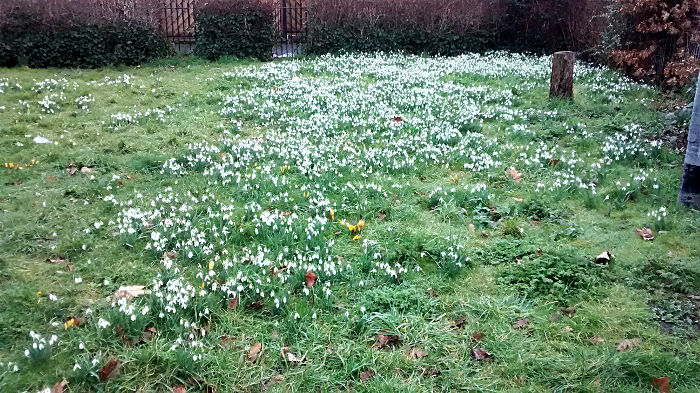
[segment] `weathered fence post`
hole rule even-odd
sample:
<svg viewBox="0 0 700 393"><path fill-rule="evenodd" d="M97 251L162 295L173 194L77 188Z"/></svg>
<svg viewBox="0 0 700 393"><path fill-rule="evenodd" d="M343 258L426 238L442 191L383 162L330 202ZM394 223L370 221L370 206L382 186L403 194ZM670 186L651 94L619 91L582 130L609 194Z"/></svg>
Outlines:
<svg viewBox="0 0 700 393"><path fill-rule="evenodd" d="M574 73L575 53L570 51L554 52L552 59L552 69L550 85L550 98L556 97L559 98L573 98L573 83Z"/></svg>
<svg viewBox="0 0 700 393"><path fill-rule="evenodd" d="M680 189L678 197L678 202L695 208L700 209L700 81L698 81L689 130L687 148L683 168L683 172Z"/></svg>

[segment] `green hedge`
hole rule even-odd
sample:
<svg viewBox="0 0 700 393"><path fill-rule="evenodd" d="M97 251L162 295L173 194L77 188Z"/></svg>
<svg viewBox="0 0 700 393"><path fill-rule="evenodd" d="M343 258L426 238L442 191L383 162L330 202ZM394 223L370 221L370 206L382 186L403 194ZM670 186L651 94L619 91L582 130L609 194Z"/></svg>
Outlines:
<svg viewBox="0 0 700 393"><path fill-rule="evenodd" d="M487 30L477 31L462 31L450 30L428 31L416 28L392 29L378 27L366 28L359 26L331 26L318 23L309 23L309 29L308 52L316 54L335 53L345 51L359 51L363 52L384 51L403 51L408 53L432 55L456 55L468 52L479 52L491 49L497 46L495 34Z"/></svg>
<svg viewBox="0 0 700 393"><path fill-rule="evenodd" d="M257 58L261 60L269 60L272 56L272 49L274 45L274 17L272 11L254 2L240 2L237 7L228 8L224 7L208 7L199 9L196 15L196 45L193 54L212 60L225 56L234 56L240 58Z"/></svg>
<svg viewBox="0 0 700 393"><path fill-rule="evenodd" d="M135 65L150 59L167 56L171 52L171 48L163 35L157 30L142 23L130 22L64 26L37 26L30 16L12 18L0 27L0 66L26 65L32 67L64 67L93 68L116 64Z"/></svg>

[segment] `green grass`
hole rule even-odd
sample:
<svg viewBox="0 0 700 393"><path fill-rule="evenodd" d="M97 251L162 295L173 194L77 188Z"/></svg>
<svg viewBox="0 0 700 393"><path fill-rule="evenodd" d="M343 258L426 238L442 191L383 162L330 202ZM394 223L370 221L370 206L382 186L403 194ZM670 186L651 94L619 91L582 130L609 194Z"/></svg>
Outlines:
<svg viewBox="0 0 700 393"><path fill-rule="evenodd" d="M650 391L653 377L670 376L673 392L696 392L700 383L699 301L700 287L700 214L675 204L683 157L648 142L662 131L663 116L654 109L660 96L655 90L630 83L610 71L585 67L577 76L574 102L547 99L547 59L501 55L438 60L399 56L353 56L268 63L175 59L132 68L93 70L0 69L0 154L7 165L0 170L0 392L39 391L65 378L68 391L167 391L181 383L190 391L249 392L335 392L532 391L629 392ZM160 318L162 288L131 301L138 315L132 322L112 297L119 286L179 281L192 285L189 307ZM119 224L129 209L161 209L190 226L159 251L149 248L153 233L170 234L163 220L150 218L149 224ZM262 280L254 287L267 293L262 308L245 307L261 297L253 290L240 292L240 306L230 311L220 283L234 282L237 272ZM59 336L48 360L36 362L23 354L33 344L29 332ZM111 356L120 359L120 375L102 382L96 374ZM310 262L320 279L306 295L303 276ZM378 332L398 335L399 342L380 349L376 344ZM339 219L355 225L362 218L367 224L356 241ZM494 353L488 361L476 361L469 353L473 346ZM258 341L264 346L258 362L246 360L249 348ZM617 341L641 337L639 346L619 353ZM644 225L653 228L656 238L646 243L635 232ZM614 256L608 267L594 263L595 256L608 249ZM283 346L305 361L297 365L281 360ZM53 113L44 113L38 103L46 96L59 104ZM179 253L169 269L160 261L164 250ZM665 205L667 217L659 222L646 214ZM128 122L112 116L156 110ZM275 231L261 221L270 212L281 229ZM63 328L70 316L86 318L81 326ZM74 100L89 94L94 99L85 111ZM192 246L192 227L202 231L203 244ZM426 357L408 358L405 352L413 348L427 351ZM512 166L523 176L519 183L503 173ZM516 320L527 317L532 321L526 329L513 329ZM566 306L576 306L575 314L552 317ZM141 340L145 327L157 329L152 340ZM284 296L289 301L277 309L271 298ZM187 173L173 174L172 157ZM252 262L259 248L268 264ZM33 137L40 136L58 144L35 144ZM217 213L228 205L231 223ZM376 371L369 381L360 380L361 372ZM398 270L395 276L381 273L386 266ZM127 75L130 83L106 83ZM308 223L318 226L318 234L309 235ZM480 342L473 342L473 332L485 333ZM592 336L604 339L601 345L587 342ZM282 271L270 275L270 264ZM112 324L100 329L101 318ZM464 316L462 327L451 325ZM568 176L581 178L565 185ZM131 226L135 233L118 233Z"/></svg>

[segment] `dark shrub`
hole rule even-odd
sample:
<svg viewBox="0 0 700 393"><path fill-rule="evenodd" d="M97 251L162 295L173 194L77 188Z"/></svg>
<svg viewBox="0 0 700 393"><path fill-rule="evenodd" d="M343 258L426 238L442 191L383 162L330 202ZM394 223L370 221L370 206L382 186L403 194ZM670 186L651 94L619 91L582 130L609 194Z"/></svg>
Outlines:
<svg viewBox="0 0 700 393"><path fill-rule="evenodd" d="M56 0L40 3L30 0L11 0L0 8L1 15L0 24L0 66L26 65L33 67L77 67L92 68L118 64L135 65L147 60L168 55L170 51L169 45L153 20L148 17L149 13L145 11L137 16L121 13L107 7L100 8L94 0L82 0L78 1ZM82 9L91 7L89 11Z"/></svg>
<svg viewBox="0 0 700 393"><path fill-rule="evenodd" d="M234 1L215 0L199 3L196 13L196 45L194 53L199 56L214 60L224 56L234 56L240 58L255 58L266 60L271 58L274 41L274 13L271 3L257 0L240 0Z"/></svg>

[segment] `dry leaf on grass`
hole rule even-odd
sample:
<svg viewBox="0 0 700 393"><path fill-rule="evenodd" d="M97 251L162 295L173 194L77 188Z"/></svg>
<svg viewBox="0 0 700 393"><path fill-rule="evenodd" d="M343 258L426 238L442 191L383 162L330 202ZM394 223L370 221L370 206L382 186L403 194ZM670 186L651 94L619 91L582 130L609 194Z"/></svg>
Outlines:
<svg viewBox="0 0 700 393"><path fill-rule="evenodd" d="M303 363L305 361L305 357L299 357L294 354L290 351L288 347L283 347L281 350L281 357L286 361L292 363L296 365Z"/></svg>
<svg viewBox="0 0 700 393"><path fill-rule="evenodd" d="M262 309L264 305L264 303L262 299L258 299L257 301L253 302L246 307L249 309Z"/></svg>
<svg viewBox="0 0 700 393"><path fill-rule="evenodd" d="M186 389L184 385L180 384L173 386L172 391L172 393L186 393Z"/></svg>
<svg viewBox="0 0 700 393"><path fill-rule="evenodd" d="M381 214L377 217L377 221L380 222L384 221L386 218L386 214Z"/></svg>
<svg viewBox="0 0 700 393"><path fill-rule="evenodd" d="M378 333L377 344L376 343L377 348L382 349L386 347L391 344L397 343L399 341L399 337L396 335L390 334L386 334Z"/></svg>
<svg viewBox="0 0 700 393"><path fill-rule="evenodd" d="M80 170L81 173L86 174L90 174L95 172L94 169L93 169L89 167L83 166Z"/></svg>
<svg viewBox="0 0 700 393"><path fill-rule="evenodd" d="M116 298L120 298L125 297L128 301L139 296L150 293L150 291L146 290L144 285L133 285L131 286L121 286L114 294Z"/></svg>
<svg viewBox="0 0 700 393"><path fill-rule="evenodd" d="M282 374L278 374L274 376L269 380L263 384L261 389L262 393L267 393L269 387L283 380L284 380L284 376Z"/></svg>
<svg viewBox="0 0 700 393"><path fill-rule="evenodd" d="M65 258L58 256L50 258L48 258L46 260L47 262L54 263L62 263L66 262Z"/></svg>
<svg viewBox="0 0 700 393"><path fill-rule="evenodd" d="M652 379L652 385L659 388L659 392L662 393L670 393L670 377L666 376L667 377L653 378Z"/></svg>
<svg viewBox="0 0 700 393"><path fill-rule="evenodd" d="M508 177L512 178L514 181L519 182L522 180L521 175L515 168L511 166L510 168L504 171L505 175Z"/></svg>
<svg viewBox="0 0 700 393"><path fill-rule="evenodd" d="M655 239L654 238L653 232L650 228L642 227L644 228L637 229L637 233L640 237L646 241L650 241Z"/></svg>
<svg viewBox="0 0 700 393"><path fill-rule="evenodd" d="M308 270L304 276L306 283L307 288L312 288L314 285L318 277L317 275L312 272L314 271Z"/></svg>
<svg viewBox="0 0 700 393"><path fill-rule="evenodd" d="M624 351L633 348L637 346L642 342L642 338L635 338L631 339L625 339L620 341L617 346L617 351Z"/></svg>
<svg viewBox="0 0 700 393"><path fill-rule="evenodd" d="M515 329L520 329L524 328L529 327L530 323L531 322L529 318L523 318L516 320L516 322L511 326Z"/></svg>
<svg viewBox="0 0 700 393"><path fill-rule="evenodd" d="M71 176L78 172L78 168L72 164L71 164L66 168L66 172Z"/></svg>
<svg viewBox="0 0 700 393"><path fill-rule="evenodd" d="M466 315L464 315L449 325L452 327L455 328L462 328L465 323L466 319Z"/></svg>
<svg viewBox="0 0 700 393"><path fill-rule="evenodd" d="M68 382L69 381L63 380L58 382L57 382L53 385L51 389L51 393L63 393L64 391L65 386L67 386Z"/></svg>
<svg viewBox="0 0 700 393"><path fill-rule="evenodd" d="M100 369L99 376L100 380L105 381L114 378L118 376L120 371L120 363L117 357L113 357Z"/></svg>
<svg viewBox="0 0 700 393"><path fill-rule="evenodd" d="M374 370L367 370L360 373L360 380L364 382L365 382L373 378L376 373Z"/></svg>
<svg viewBox="0 0 700 393"><path fill-rule="evenodd" d="M238 296L234 296L234 297L229 299L227 303L227 309L232 310L237 308L239 303Z"/></svg>
<svg viewBox="0 0 700 393"><path fill-rule="evenodd" d="M512 198L512 199L517 202L523 202L524 200L523 198L515 197Z"/></svg>
<svg viewBox="0 0 700 393"><path fill-rule="evenodd" d="M471 350L471 354L475 359L479 361L487 359L493 356L493 354L483 349L479 348L472 348Z"/></svg>
<svg viewBox="0 0 700 393"><path fill-rule="evenodd" d="M485 337L485 334L482 332L477 331L477 332L472 333L471 338L473 342L478 342Z"/></svg>
<svg viewBox="0 0 700 393"><path fill-rule="evenodd" d="M576 312L576 306L568 306L570 307L565 307L560 309L560 312L565 315L571 318Z"/></svg>
<svg viewBox="0 0 700 393"><path fill-rule="evenodd" d="M405 355L406 359L418 359L423 358L428 356L427 352L420 349L412 348L409 349L405 351Z"/></svg>
<svg viewBox="0 0 700 393"><path fill-rule="evenodd" d="M262 344L263 343L259 342L253 345L249 351L246 357L248 361L255 363L259 358L262 350Z"/></svg>
<svg viewBox="0 0 700 393"><path fill-rule="evenodd" d="M605 342L604 339L603 339L599 337L595 336L586 340L587 342L595 345L599 345L604 343Z"/></svg>

